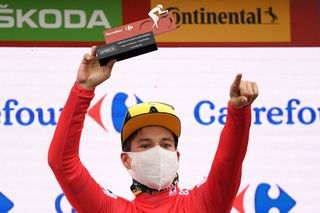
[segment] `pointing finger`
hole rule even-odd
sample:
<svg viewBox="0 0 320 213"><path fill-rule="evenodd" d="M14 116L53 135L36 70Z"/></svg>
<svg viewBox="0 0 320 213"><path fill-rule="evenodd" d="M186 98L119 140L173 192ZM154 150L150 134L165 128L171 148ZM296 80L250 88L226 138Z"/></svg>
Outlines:
<svg viewBox="0 0 320 213"><path fill-rule="evenodd" d="M241 81L242 75L240 72L238 75L237 73L237 75L232 85L233 85L234 89L239 89Z"/></svg>

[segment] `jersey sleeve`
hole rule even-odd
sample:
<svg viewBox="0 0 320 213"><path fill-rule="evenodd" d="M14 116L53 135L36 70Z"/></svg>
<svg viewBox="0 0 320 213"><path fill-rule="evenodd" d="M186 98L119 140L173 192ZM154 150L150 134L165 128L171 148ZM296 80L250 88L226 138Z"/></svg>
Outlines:
<svg viewBox="0 0 320 213"><path fill-rule="evenodd" d="M221 133L218 146L207 180L201 185L196 187L191 191L190 196L191 202L194 208L203 212L215 212L226 213L231 211L232 205L238 191L241 179L242 164L245 157L249 138L249 131L251 123L251 106L248 106L242 109L234 109L229 102L228 105L228 111L225 125Z"/></svg>
<svg viewBox="0 0 320 213"><path fill-rule="evenodd" d="M67 101L61 113L48 153L48 162L67 199L77 212L123 212L130 202L124 199L113 196L106 195L103 189L95 181L90 175L87 169L84 167L79 158L79 146L81 134L86 113L91 101L94 96L94 90L89 90L81 88L75 83L71 91Z"/></svg>

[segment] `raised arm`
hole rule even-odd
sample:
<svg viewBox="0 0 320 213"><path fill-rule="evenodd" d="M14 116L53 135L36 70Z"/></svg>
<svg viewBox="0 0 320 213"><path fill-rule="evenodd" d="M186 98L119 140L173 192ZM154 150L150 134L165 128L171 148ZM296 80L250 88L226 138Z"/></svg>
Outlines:
<svg viewBox="0 0 320 213"><path fill-rule="evenodd" d="M219 143L209 175L206 182L199 187L194 189L197 195L198 200L202 200L202 203L205 207L206 211L226 213L231 211L232 205L240 184L242 165L246 152L249 138L249 132L251 121L251 104L258 95L258 88L256 83L241 80L242 75L238 74L231 86L230 93L230 100L228 104L228 109L226 123L221 133Z"/></svg>
<svg viewBox="0 0 320 213"><path fill-rule="evenodd" d="M86 113L91 101L94 96L94 88L101 83L110 77L111 70L115 61L111 61L104 67L101 68L95 56L95 47L93 47L91 54L85 54L82 60L79 68L76 82L73 87L63 110L61 114L49 149L48 158L48 162L54 173L56 178L69 201L76 210L78 212L100 212L101 209L105 209L108 201L105 197L103 191L90 175L86 168L82 164L79 158L79 146L81 134Z"/></svg>

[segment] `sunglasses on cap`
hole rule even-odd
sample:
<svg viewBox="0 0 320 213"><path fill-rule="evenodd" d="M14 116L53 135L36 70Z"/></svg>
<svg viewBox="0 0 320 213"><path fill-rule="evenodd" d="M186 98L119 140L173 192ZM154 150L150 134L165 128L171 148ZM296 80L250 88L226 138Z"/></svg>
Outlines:
<svg viewBox="0 0 320 213"><path fill-rule="evenodd" d="M165 103L159 102L145 102L147 103L142 103L129 107L128 110L126 118L127 118L128 115L130 120L130 117L133 117L141 114L152 113L156 113L160 112L164 113L175 114L175 111L173 106Z"/></svg>

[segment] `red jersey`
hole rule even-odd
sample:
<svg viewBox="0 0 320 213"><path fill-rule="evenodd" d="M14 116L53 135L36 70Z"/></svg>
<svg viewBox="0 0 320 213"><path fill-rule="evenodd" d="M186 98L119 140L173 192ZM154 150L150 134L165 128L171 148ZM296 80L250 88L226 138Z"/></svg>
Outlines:
<svg viewBox="0 0 320 213"><path fill-rule="evenodd" d="M160 213L170 212L171 213L215 212L220 213L230 212L240 184L241 177L242 163L244 159L247 147L251 120L251 110L250 106L240 109L233 109L229 102L226 123L221 133L219 144L213 161L212 166L206 181L190 190L180 190L177 185L171 188L152 195L146 194L138 194L133 201L129 201L123 198L117 196L108 190L104 190L100 185L96 183L79 159L79 145L81 133L86 113L91 101L94 96L94 90L88 90L80 87L75 83L71 91L65 106L62 111L49 149L48 162L68 200L77 212L112 212L141 213L145 212Z"/></svg>

